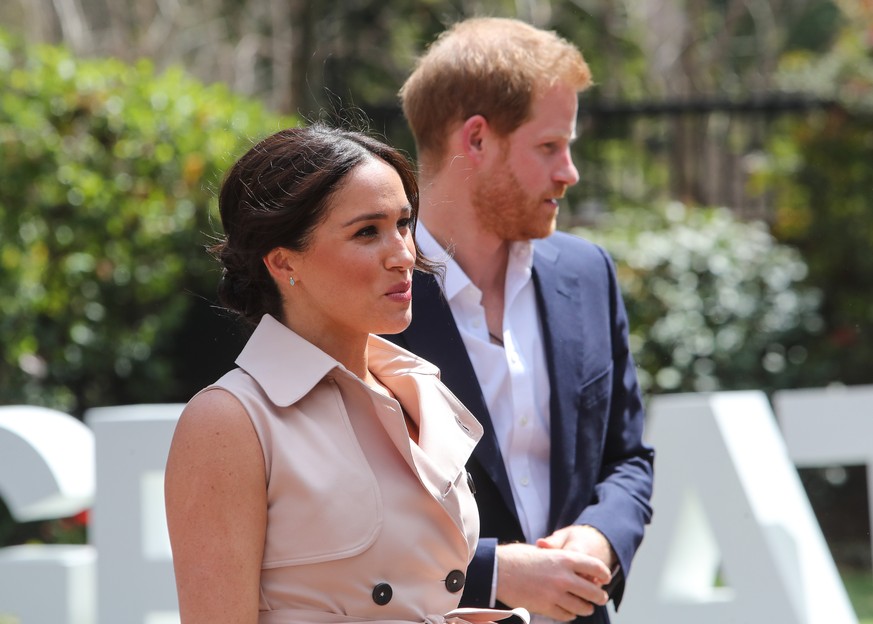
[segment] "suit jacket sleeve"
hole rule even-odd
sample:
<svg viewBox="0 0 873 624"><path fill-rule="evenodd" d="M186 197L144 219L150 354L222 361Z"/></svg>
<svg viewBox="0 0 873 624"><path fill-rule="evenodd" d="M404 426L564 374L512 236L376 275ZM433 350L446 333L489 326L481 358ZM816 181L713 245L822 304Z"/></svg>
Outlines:
<svg viewBox="0 0 873 624"><path fill-rule="evenodd" d="M621 567L618 579L610 589L613 600L618 606L624 589L624 580L630 569L632 559L642 539L645 526L650 522L652 511L649 503L652 491L654 451L643 443L644 412L634 362L628 347L628 320L612 261L604 251L600 250L609 274L609 300L613 371L611 393L600 474L594 488L594 498L571 524L591 525L605 535L615 551Z"/></svg>
<svg viewBox="0 0 873 624"><path fill-rule="evenodd" d="M481 537L478 543L474 557L468 567L466 580L460 604L465 607L488 608L495 607L491 604L492 596L492 586L495 569L497 538L489 538Z"/></svg>

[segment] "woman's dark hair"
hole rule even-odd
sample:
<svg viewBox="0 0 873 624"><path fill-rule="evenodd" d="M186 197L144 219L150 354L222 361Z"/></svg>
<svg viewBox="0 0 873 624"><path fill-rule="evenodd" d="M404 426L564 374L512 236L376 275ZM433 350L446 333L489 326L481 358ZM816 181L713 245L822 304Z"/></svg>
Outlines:
<svg viewBox="0 0 873 624"><path fill-rule="evenodd" d="M382 159L397 171L411 208L413 235L419 207L418 187L411 164L399 151L362 133L316 124L308 127L285 129L259 142L237 161L226 175L219 194L219 209L224 235L210 250L222 265L222 275L218 288L219 303L250 325L256 325L266 313L282 319L282 304L279 291L262 260L276 246L304 252L315 230L326 218L331 198L343 185L349 173L357 166L374 156ZM433 272L436 266L416 251L416 269Z"/></svg>

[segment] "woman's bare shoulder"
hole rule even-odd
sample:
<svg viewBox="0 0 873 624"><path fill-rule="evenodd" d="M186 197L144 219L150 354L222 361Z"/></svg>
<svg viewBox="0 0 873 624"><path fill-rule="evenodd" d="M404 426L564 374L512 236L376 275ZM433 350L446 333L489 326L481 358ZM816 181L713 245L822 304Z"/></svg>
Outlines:
<svg viewBox="0 0 873 624"><path fill-rule="evenodd" d="M218 462L246 462L256 458L261 461L260 445L253 425L244 407L236 397L225 389L215 387L204 390L193 397L185 407L178 421L171 446L171 458L181 452L191 461L202 464L214 464Z"/></svg>

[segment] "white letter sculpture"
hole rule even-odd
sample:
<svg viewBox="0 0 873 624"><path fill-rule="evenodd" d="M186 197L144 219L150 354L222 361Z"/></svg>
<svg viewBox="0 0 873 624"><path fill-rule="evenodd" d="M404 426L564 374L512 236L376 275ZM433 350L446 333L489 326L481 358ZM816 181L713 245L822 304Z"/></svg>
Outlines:
<svg viewBox="0 0 873 624"><path fill-rule="evenodd" d="M858 624L801 484L776 425L772 411L764 393L753 391L660 396L652 399L646 435L656 449L653 520L631 570L624 602L615 620L616 624L776 624Z"/></svg>
<svg viewBox="0 0 873 624"><path fill-rule="evenodd" d="M168 624L179 621L177 600L163 496L163 476L172 435L184 404L155 404L97 408L86 411L85 420L93 430L97 446L97 480L98 502L94 510L90 540L99 551L98 567L98 624Z"/></svg>
<svg viewBox="0 0 873 624"><path fill-rule="evenodd" d="M70 517L92 506L95 490L94 455L94 439L90 430L74 417L58 411L34 406L0 406L0 495L14 519L20 522ZM95 570L96 553L90 545L21 545L0 549L0 616L9 615L22 624L93 624L96 612Z"/></svg>
<svg viewBox="0 0 873 624"><path fill-rule="evenodd" d="M855 386L782 391L774 394L774 406L790 456L798 467L823 467L835 465L855 465L866 464L870 526L870 535L873 535L873 386Z"/></svg>

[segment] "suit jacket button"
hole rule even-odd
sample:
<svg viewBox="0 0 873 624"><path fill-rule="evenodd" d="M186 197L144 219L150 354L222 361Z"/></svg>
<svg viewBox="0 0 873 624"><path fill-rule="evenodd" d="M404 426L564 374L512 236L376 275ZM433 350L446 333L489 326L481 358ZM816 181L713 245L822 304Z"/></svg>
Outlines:
<svg viewBox="0 0 873 624"><path fill-rule="evenodd" d="M465 574L460 570L455 569L449 573L445 580L445 585L448 591L452 593L455 593L459 591L464 587L465 581Z"/></svg>
<svg viewBox="0 0 873 624"><path fill-rule="evenodd" d="M393 596L393 588L387 583L379 583L374 588L372 594L373 601L378 605L382 606L389 603Z"/></svg>

